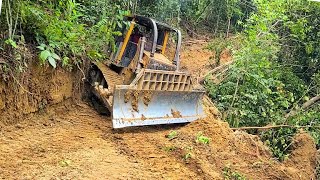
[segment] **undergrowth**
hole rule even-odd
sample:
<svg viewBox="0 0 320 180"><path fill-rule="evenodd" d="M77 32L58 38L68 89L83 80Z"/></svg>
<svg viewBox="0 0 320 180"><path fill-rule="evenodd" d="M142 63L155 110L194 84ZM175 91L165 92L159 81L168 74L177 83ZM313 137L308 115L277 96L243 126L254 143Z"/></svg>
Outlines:
<svg viewBox="0 0 320 180"><path fill-rule="evenodd" d="M293 137L296 132L296 129L288 128L281 128L277 129L274 129L268 130L264 132L260 133L261 139L270 149L274 156L280 160L281 161L282 161L288 158L290 153L292 149L291 149L293 141Z"/></svg>
<svg viewBox="0 0 320 180"><path fill-rule="evenodd" d="M5 13L1 13L0 20L3 25L0 28L3 37L0 41L0 48L4 50L2 56L5 62L0 65L3 72L5 71L2 64L8 64L10 68L21 69L28 65L18 66L17 63L12 63L12 60L18 62L22 62L27 51L21 51L21 47L28 47L30 51L35 51L38 56L39 62L43 65L50 65L54 68L60 66L69 68L77 64L81 64L84 59L95 60L99 60L107 57L114 49L114 37L121 34L116 29L120 26L124 15L128 14L128 11L122 11L120 6L116 4L118 2L100 0L96 1L86 1L64 0L53 1L45 0L15 0L11 1L7 0L3 2L3 9ZM38 49L31 49L37 45ZM94 12L100 12L95 15Z"/></svg>

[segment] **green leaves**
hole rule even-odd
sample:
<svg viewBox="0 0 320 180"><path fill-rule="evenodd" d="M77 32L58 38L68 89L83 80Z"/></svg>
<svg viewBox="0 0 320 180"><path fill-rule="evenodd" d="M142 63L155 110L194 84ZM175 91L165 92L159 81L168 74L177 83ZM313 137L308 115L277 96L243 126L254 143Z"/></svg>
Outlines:
<svg viewBox="0 0 320 180"><path fill-rule="evenodd" d="M49 55L48 60L49 62L52 67L56 68L56 63L55 59L50 56Z"/></svg>
<svg viewBox="0 0 320 180"><path fill-rule="evenodd" d="M209 144L210 140L208 137L204 136L202 132L198 132L198 134L196 136L196 142L199 143L205 144Z"/></svg>
<svg viewBox="0 0 320 180"><path fill-rule="evenodd" d="M45 50L46 46L46 45L42 43L42 45L41 43L38 47L37 45L37 48L43 51Z"/></svg>
<svg viewBox="0 0 320 180"><path fill-rule="evenodd" d="M42 52L41 50L40 56L40 60L41 58L42 62L44 62L49 58L47 57L51 56L51 53L47 50L43 50Z"/></svg>
<svg viewBox="0 0 320 180"><path fill-rule="evenodd" d="M65 167L69 166L72 162L72 161L68 159L63 159L65 160L61 160L59 163L59 164L61 167Z"/></svg>
<svg viewBox="0 0 320 180"><path fill-rule="evenodd" d="M57 64L56 60L61 60L61 58L55 53L54 52L53 48L50 46L44 45L46 44L42 44L39 46L36 47L41 50L39 57L42 63L45 63L48 59L49 64L54 68L58 67L57 66Z"/></svg>
<svg viewBox="0 0 320 180"><path fill-rule="evenodd" d="M261 137L264 142L270 149L275 157L279 159L281 161L285 160L288 157L291 150L292 140L293 137L296 132L296 129L288 128L280 128L276 129L272 129L262 132L261 133Z"/></svg>
<svg viewBox="0 0 320 180"><path fill-rule="evenodd" d="M57 59L55 60L60 60L60 58L57 54L53 53L51 53L52 58Z"/></svg>
<svg viewBox="0 0 320 180"><path fill-rule="evenodd" d="M98 60L105 59L115 50L115 37L122 34L116 30L118 24L125 26L122 23L124 15L128 15L131 11L123 10L124 5L116 1L103 0L91 1L80 0L78 1L70 0L58 1L53 1L48 4L44 3L47 1L16 1L12 2L15 7L13 20L17 19L17 23L11 23L13 32L15 28L17 33L12 35L12 39L8 39L5 43L11 48L19 49L18 45L22 44L20 39L24 36L28 36L28 42L38 42L39 60L42 65L46 63L55 68L60 65L65 68L71 69L75 60L84 59ZM4 33L5 37L11 37L6 34L10 31L5 25L2 29ZM6 21L5 16L1 16L1 20ZM14 27L15 24L19 25L19 29ZM3 44L0 44L0 48L4 48ZM19 65L24 63L14 63ZM15 15L20 16L15 18Z"/></svg>
<svg viewBox="0 0 320 180"><path fill-rule="evenodd" d="M17 44L16 43L13 39L8 39L4 42L14 48L17 48Z"/></svg>
<svg viewBox="0 0 320 180"><path fill-rule="evenodd" d="M271 1L267 4L265 0L256 0L257 9L246 22L246 29L242 34L246 36L240 49L234 53L233 58L235 62L230 68L223 82L217 85L212 84L215 82L207 81L207 88L211 96L217 103L218 108L224 112L226 121L232 126L264 126L270 124L310 125L310 128L305 128L312 134L319 146L320 141L318 136L313 134L319 134L319 130L316 130L311 126L320 124L319 115L319 107L312 110L306 110L291 119L286 119L285 115L292 110L299 110L302 105L307 99L303 98L308 96L312 97L320 93L320 78L315 76L319 75L320 67L319 55L320 53L320 28L316 25L320 23L320 7L312 6L306 1L296 1L292 4L289 4L284 1ZM261 137L270 148L274 155L277 159L284 160L290 152L292 137L296 132L296 129L284 128L279 128L261 133ZM212 44L214 48L218 49L220 46Z"/></svg>
<svg viewBox="0 0 320 180"><path fill-rule="evenodd" d="M177 131L172 131L167 135L165 136L170 140L174 139L178 137L178 135Z"/></svg>
<svg viewBox="0 0 320 180"><path fill-rule="evenodd" d="M243 175L236 171L234 171L228 166L227 166L223 168L223 175L225 180L246 180L247 178Z"/></svg>

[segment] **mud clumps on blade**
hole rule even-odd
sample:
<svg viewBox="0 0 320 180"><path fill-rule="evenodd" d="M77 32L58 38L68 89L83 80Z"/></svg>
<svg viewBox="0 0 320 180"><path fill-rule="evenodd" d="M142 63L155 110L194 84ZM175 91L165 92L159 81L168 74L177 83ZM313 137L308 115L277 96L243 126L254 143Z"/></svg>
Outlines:
<svg viewBox="0 0 320 180"><path fill-rule="evenodd" d="M139 112L138 107L139 93L140 92L136 91L133 93L133 99L131 103L132 107L134 111Z"/></svg>
<svg viewBox="0 0 320 180"><path fill-rule="evenodd" d="M174 118L181 118L182 116L180 111L176 111L172 109L171 108L171 113Z"/></svg>
<svg viewBox="0 0 320 180"><path fill-rule="evenodd" d="M150 91L145 91L144 94L143 99L143 103L147 106L148 106L151 100L152 94L152 92Z"/></svg>
<svg viewBox="0 0 320 180"><path fill-rule="evenodd" d="M127 91L124 95L124 102L127 103L128 103L132 95L132 91L130 90L131 91Z"/></svg>
<svg viewBox="0 0 320 180"><path fill-rule="evenodd" d="M134 91L131 90L127 91L124 95L124 102L127 103L129 102L132 97L131 103L132 109L137 112L139 112L138 107L139 95L139 91Z"/></svg>

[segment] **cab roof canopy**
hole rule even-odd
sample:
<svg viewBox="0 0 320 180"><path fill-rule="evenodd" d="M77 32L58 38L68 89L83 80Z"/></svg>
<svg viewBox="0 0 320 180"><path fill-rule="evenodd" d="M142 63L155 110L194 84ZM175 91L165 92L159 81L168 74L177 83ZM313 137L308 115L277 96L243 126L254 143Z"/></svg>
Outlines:
<svg viewBox="0 0 320 180"><path fill-rule="evenodd" d="M155 23L157 27L157 29L162 30L171 31L175 31L175 32L179 31L177 29L172 27L167 24L160 22L151 18L139 15L128 15L130 16L126 16L128 21L132 21L133 20L138 24L149 28L153 28L153 23Z"/></svg>
<svg viewBox="0 0 320 180"><path fill-rule="evenodd" d="M153 57L155 53L157 44L158 35L158 31L160 30L175 32L177 35L176 52L175 50L174 62L176 65L178 70L180 65L179 54L180 56L181 40L182 42L181 34L180 30L179 30L168 25L164 23L160 22L157 21L151 18L139 15L129 15L131 16L126 16L128 21L133 21L138 24L149 28L153 30L153 41L151 51L151 57Z"/></svg>

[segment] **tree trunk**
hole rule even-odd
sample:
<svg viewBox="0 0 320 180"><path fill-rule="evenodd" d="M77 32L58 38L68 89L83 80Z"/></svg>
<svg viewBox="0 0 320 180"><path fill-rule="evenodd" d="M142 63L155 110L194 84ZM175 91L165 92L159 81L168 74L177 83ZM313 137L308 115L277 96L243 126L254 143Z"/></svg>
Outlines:
<svg viewBox="0 0 320 180"><path fill-rule="evenodd" d="M219 24L220 16L218 15L216 23L215 32L214 30L214 34L215 36L218 31L218 28ZM220 12L220 11L219 10L219 12Z"/></svg>
<svg viewBox="0 0 320 180"><path fill-rule="evenodd" d="M230 27L231 23L231 18L228 18L228 25L226 34L226 38L230 37L229 36Z"/></svg>
<svg viewBox="0 0 320 180"><path fill-rule="evenodd" d="M2 4L2 0L0 0L0 16L1 14Z"/></svg>

